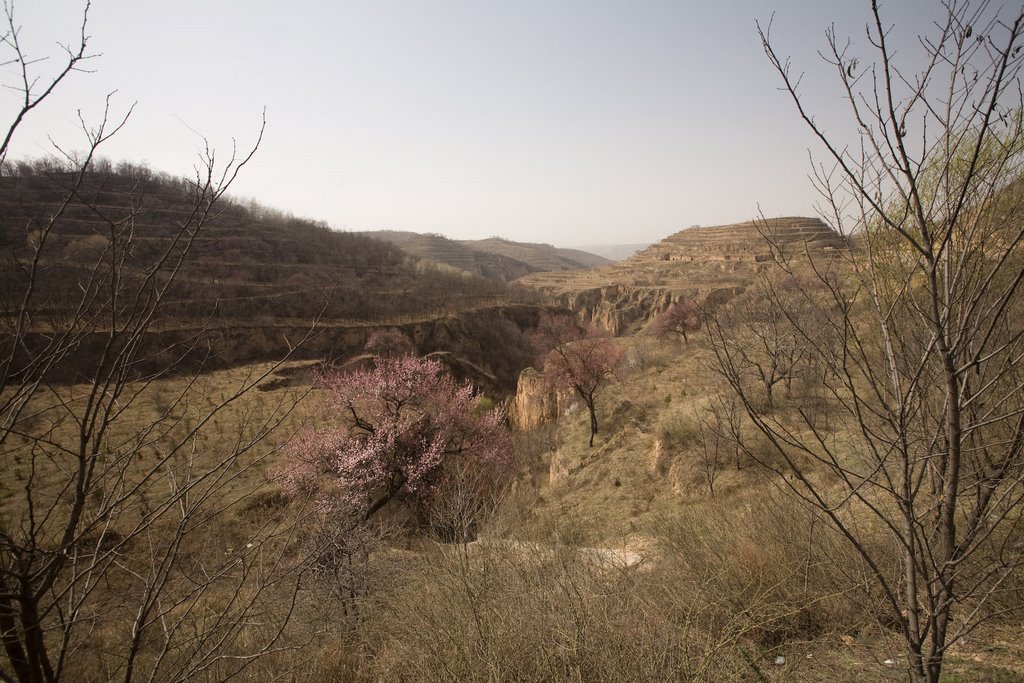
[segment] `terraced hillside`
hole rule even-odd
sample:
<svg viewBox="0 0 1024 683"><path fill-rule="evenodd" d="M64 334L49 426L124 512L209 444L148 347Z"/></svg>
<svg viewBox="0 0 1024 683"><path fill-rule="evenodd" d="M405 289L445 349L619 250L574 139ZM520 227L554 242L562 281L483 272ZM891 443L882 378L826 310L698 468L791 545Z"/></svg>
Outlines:
<svg viewBox="0 0 1024 683"><path fill-rule="evenodd" d="M817 252L845 248L845 240L817 218L786 217L771 219L762 223L747 222L713 227L692 227L673 234L662 241L627 259L627 263L640 264L656 261L701 262L739 262L756 263L771 260L779 249L788 254L797 255L807 249Z"/></svg>
<svg viewBox="0 0 1024 683"><path fill-rule="evenodd" d="M834 257L847 248L846 240L817 218L784 217L713 227L696 227L683 230L614 265L587 272L532 274L521 279L523 283L538 289L575 311L586 322L597 323L619 334L641 327L681 297L711 304L723 302L741 292L776 258Z"/></svg>
<svg viewBox="0 0 1024 683"><path fill-rule="evenodd" d="M361 233L366 235L393 243L409 253L423 259L487 278L510 281L531 273L542 272L561 272L591 269L612 263L609 259L574 249L561 249L548 244L523 243L497 238L490 238L482 240L454 240L435 234L423 234L404 231L377 231Z"/></svg>
<svg viewBox="0 0 1024 683"><path fill-rule="evenodd" d="M123 165L115 171L76 175L51 168L8 170L0 179L0 313L11 323L26 291L31 291L33 316L26 321L28 344L49 345L77 314L76 340L68 367L102 351L105 325L130 324L125 317L145 309L147 297L160 297L158 318L145 325L147 342L166 350L187 339L190 351L214 367L281 356L316 323L317 337L302 352L336 358L360 347L372 328L419 324L490 308L499 309L521 301L504 282L442 268L407 254L392 243L356 233L335 232L322 223L283 214L257 206L245 206L223 199L212 205L187 181L155 173L147 169ZM446 348L424 332L424 352ZM481 356L470 360L486 366Z"/></svg>

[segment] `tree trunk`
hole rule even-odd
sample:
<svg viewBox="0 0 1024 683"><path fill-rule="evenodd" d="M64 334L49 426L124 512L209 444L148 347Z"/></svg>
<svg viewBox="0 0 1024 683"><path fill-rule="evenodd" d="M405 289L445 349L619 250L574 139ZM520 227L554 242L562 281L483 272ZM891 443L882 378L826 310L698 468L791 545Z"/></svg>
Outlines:
<svg viewBox="0 0 1024 683"><path fill-rule="evenodd" d="M27 657L17 636L16 611L8 598L2 598L0 602L0 632L2 636L4 649L18 681L32 681L32 676Z"/></svg>
<svg viewBox="0 0 1024 683"><path fill-rule="evenodd" d="M591 395L586 397L586 402L589 410L590 418L591 433L590 434L589 447L593 447L594 443L594 438L598 431L598 424L595 405L593 396Z"/></svg>
<svg viewBox="0 0 1024 683"><path fill-rule="evenodd" d="M406 477L404 473L399 470L392 478L388 486L379 498L373 501L363 516L362 521L366 522L392 499L404 485L406 482Z"/></svg>

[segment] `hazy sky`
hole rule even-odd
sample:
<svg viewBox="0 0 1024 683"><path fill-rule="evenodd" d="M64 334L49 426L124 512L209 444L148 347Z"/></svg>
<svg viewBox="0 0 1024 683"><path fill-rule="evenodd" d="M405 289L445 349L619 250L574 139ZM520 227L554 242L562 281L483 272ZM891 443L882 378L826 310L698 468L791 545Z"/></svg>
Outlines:
<svg viewBox="0 0 1024 683"><path fill-rule="evenodd" d="M75 111L95 121L110 90L116 112L138 103L127 127L105 148L104 156L131 159L177 175L190 171L204 135L225 154L235 137L241 145L252 144L265 106L268 124L262 147L235 187L235 194L348 229L403 229L469 239L492 236L565 245L654 241L691 224L710 225L751 219L760 207L768 215L811 215L816 197L807 178L812 141L764 56L753 23L774 16L774 38L802 72L809 102L840 136L847 134L840 92L816 55L829 22L862 46L869 2L590 0L394 0L340 1L94 0L88 28L94 73L75 75L45 108L33 113L13 148L13 157L49 153L48 134L66 148L82 147ZM75 41L81 1L20 0L15 14L31 57L57 53L56 42ZM939 3L926 0L892 0L886 10L908 55ZM41 76L57 64L52 60L34 65ZM7 115L13 94L0 94Z"/></svg>

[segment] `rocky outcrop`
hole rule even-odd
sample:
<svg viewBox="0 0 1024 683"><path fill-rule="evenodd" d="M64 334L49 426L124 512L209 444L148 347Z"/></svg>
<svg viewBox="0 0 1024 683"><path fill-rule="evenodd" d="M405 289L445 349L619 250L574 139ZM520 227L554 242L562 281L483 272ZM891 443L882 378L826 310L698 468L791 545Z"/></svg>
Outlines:
<svg viewBox="0 0 1024 683"><path fill-rule="evenodd" d="M523 430L533 429L545 422L553 420L564 414L568 408L575 400L571 391L553 389L545 380L542 373L532 368L526 368L519 376L516 392L509 409L509 421L517 428Z"/></svg>
<svg viewBox="0 0 1024 683"><path fill-rule="evenodd" d="M661 287L648 288L631 285L613 285L572 292L564 292L554 297L558 304L575 312L579 318L588 324L601 327L616 335L624 333L633 325L653 318L665 310L675 301L692 293Z"/></svg>

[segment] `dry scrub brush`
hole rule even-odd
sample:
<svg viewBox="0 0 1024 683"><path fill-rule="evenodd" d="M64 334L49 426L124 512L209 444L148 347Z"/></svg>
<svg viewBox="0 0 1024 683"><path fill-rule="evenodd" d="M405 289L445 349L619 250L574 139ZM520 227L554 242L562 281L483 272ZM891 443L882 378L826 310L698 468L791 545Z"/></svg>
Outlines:
<svg viewBox="0 0 1024 683"><path fill-rule="evenodd" d="M771 494L683 508L655 519L646 530L659 541L645 550L641 563L628 566L613 554L575 546L571 520L552 518L546 531L534 519L524 528L513 514L511 526L492 520L483 539L469 544L422 544L413 552L378 545L366 565L368 589L360 595L358 629L325 630L314 676L366 680L576 680L638 681L657 680L752 680L765 673L778 655L790 656L787 676L837 675L831 665L812 662L815 671L804 670L803 653L836 646L842 635L876 629L881 600L868 576L859 571L849 548L817 517L784 496ZM546 541L519 540L540 535ZM897 572L897 557L888 566Z"/></svg>

